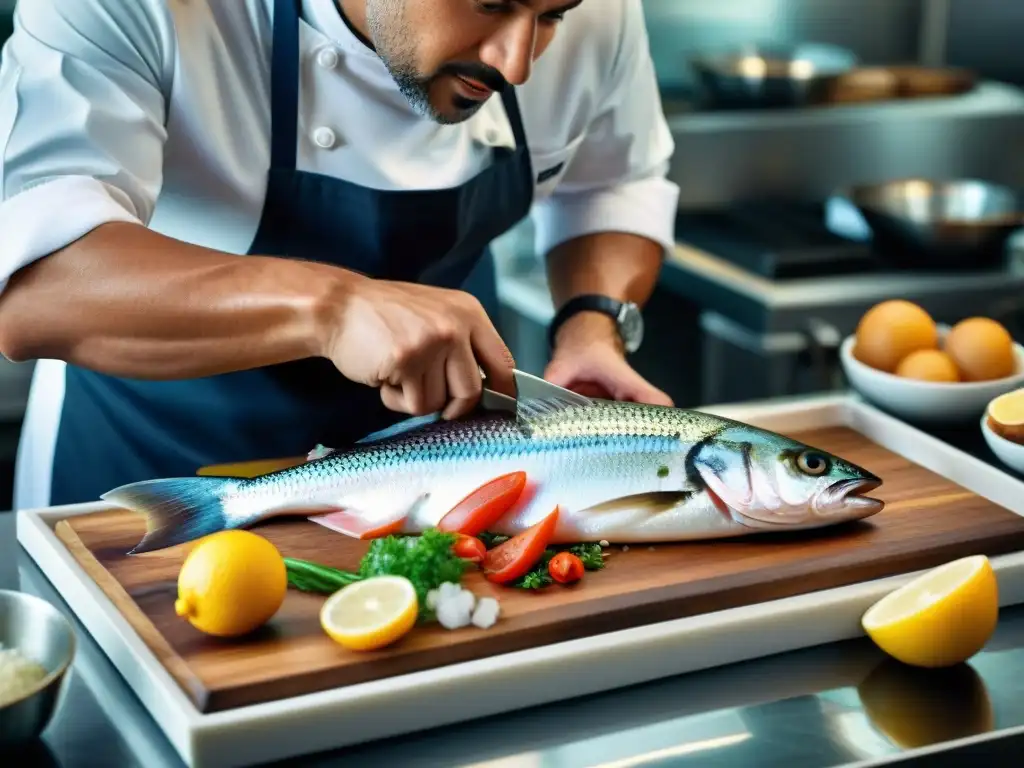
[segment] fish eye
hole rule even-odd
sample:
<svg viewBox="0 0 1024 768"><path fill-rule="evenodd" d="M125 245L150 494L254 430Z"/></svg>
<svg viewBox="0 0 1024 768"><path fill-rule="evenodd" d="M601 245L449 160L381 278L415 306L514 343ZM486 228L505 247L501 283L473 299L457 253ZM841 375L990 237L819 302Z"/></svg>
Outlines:
<svg viewBox="0 0 1024 768"><path fill-rule="evenodd" d="M829 462L827 458L820 453L813 451L804 451L798 455L796 460L798 468L803 472L812 476L820 476L829 470Z"/></svg>

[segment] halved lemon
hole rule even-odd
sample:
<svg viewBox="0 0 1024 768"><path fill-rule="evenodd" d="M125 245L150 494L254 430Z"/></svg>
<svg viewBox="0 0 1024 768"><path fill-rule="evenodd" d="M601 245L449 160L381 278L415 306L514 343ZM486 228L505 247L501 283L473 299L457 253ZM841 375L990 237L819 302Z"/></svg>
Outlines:
<svg viewBox="0 0 1024 768"><path fill-rule="evenodd" d="M862 617L862 627L870 638L887 654L907 664L928 668L947 667L966 661L982 649L994 633L998 619L999 604L997 580L988 558L979 555L959 559L930 570L876 602Z"/></svg>
<svg viewBox="0 0 1024 768"><path fill-rule="evenodd" d="M412 629L418 616L418 599L414 586L408 579L398 576L378 576L351 584L334 593L325 602L320 611L320 622L323 629L334 641L347 648L360 651L373 650L392 644Z"/></svg>

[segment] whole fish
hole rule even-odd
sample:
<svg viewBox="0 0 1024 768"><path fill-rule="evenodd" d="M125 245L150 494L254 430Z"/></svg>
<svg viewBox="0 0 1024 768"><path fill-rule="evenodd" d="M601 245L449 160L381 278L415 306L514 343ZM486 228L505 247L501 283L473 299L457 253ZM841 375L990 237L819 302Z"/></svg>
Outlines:
<svg viewBox="0 0 1024 768"><path fill-rule="evenodd" d="M434 525L473 490L508 472L525 471L529 490L489 531L509 536L522 532L559 508L554 543L605 541L620 544L712 539L764 532L817 528L871 516L882 510L883 502L864 495L882 484L876 475L843 459L775 433L696 410L589 399L517 372L518 397L514 399L488 392L489 402L498 404L459 420L445 421L436 416L412 418L312 461L254 478L192 477L140 481L111 490L101 498L147 515L147 533L130 555L184 543L221 530L251 526L272 517L298 514L348 533L353 519L368 530L392 525L395 532L416 533ZM347 528L334 525L339 513L350 523Z"/></svg>

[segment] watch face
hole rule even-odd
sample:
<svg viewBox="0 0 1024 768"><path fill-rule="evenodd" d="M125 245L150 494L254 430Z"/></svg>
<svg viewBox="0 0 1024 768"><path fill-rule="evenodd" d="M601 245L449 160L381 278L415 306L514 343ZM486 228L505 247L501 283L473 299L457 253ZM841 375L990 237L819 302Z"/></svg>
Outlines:
<svg viewBox="0 0 1024 768"><path fill-rule="evenodd" d="M643 339L644 327L642 315L636 304L627 301L623 306L619 316L619 326L626 352L632 353L639 349Z"/></svg>

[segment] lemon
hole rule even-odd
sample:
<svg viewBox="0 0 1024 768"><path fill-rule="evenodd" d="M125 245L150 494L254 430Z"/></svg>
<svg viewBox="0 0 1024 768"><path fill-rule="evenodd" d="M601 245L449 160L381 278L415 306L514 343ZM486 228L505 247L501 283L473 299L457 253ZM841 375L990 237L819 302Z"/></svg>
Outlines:
<svg viewBox="0 0 1024 768"><path fill-rule="evenodd" d="M909 666L890 658L871 671L858 686L858 693L868 718L877 730L902 749L913 749L947 741L989 733L995 726L995 712L984 681L970 665L962 663L943 669L926 669Z"/></svg>
<svg viewBox="0 0 1024 768"><path fill-rule="evenodd" d="M196 628L207 634L228 637L244 635L260 627L274 615L283 603L287 589L287 573L283 558L271 542L254 533L242 530L229 530L216 533L199 540L185 560L178 576L178 598L174 606L177 615L186 619Z"/></svg>
<svg viewBox="0 0 1024 768"><path fill-rule="evenodd" d="M996 577L987 556L979 555L956 560L928 571L878 601L862 617L862 627L870 638L887 654L907 664L931 668L952 666L965 661L982 649L994 632L998 619L999 603Z"/></svg>
<svg viewBox="0 0 1024 768"><path fill-rule="evenodd" d="M321 626L329 637L346 648L361 651L378 649L395 642L412 629L418 616L418 599L414 586L408 579L398 576L378 576L351 584L337 591L326 600L320 612Z"/></svg>

